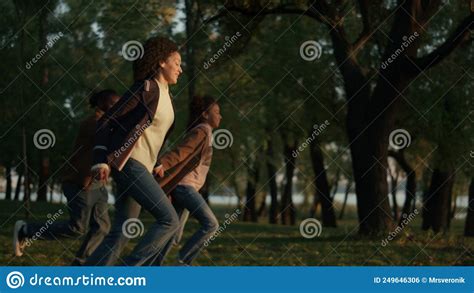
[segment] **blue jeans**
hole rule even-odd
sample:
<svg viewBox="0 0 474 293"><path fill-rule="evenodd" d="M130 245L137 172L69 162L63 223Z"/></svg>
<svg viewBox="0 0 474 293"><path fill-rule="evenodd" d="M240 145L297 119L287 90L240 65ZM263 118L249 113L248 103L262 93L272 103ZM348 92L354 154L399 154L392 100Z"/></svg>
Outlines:
<svg viewBox="0 0 474 293"><path fill-rule="evenodd" d="M156 255L160 253L169 240L174 236L179 226L179 221L176 212L171 203L151 173L148 172L144 165L134 159L130 158L125 165L122 171L113 170L113 177L117 184L118 190L115 206L115 218L111 231L93 254L92 256L87 259L86 265L113 265L119 257L122 250L129 240L124 233L122 227L126 220L139 217L141 206L157 219L135 247L130 255L121 260L121 264L131 266L147 265Z"/></svg>
<svg viewBox="0 0 474 293"><path fill-rule="evenodd" d="M198 220L201 226L184 245L180 251L178 257L179 261L189 265L197 256L203 247L205 242L217 231L219 224L214 214L202 196L193 187L186 185L178 185L172 192L171 194L173 205L181 219L180 222L180 228L173 238L169 240L162 252L158 256L154 261L153 265L161 265L167 253L171 250L172 246L178 243L182 234L178 231L182 231L187 219L187 215L183 209L189 210L189 214Z"/></svg>
<svg viewBox="0 0 474 293"><path fill-rule="evenodd" d="M67 199L67 204L70 216L68 221L56 221L43 233L40 232L44 229L45 223L28 223L26 230L27 238L36 237L39 239L48 240L70 238L74 239L85 236L80 248L76 254L72 265L81 265L85 262L86 258L90 256L107 234L110 228L110 224L107 201L108 197L107 190L103 187L97 189L85 190L76 184L64 182L62 186L64 194Z"/></svg>

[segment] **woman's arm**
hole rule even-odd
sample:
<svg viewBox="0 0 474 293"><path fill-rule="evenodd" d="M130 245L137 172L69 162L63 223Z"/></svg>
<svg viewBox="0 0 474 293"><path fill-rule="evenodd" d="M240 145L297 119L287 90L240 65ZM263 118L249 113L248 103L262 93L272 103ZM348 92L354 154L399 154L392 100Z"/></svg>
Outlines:
<svg viewBox="0 0 474 293"><path fill-rule="evenodd" d="M157 164L158 166L162 165L163 171L166 171L179 163L183 161L191 155L201 144L201 143L205 143L205 139L207 142L207 135L205 131L200 127L196 127L188 132L182 142L176 147L162 156L158 159Z"/></svg>
<svg viewBox="0 0 474 293"><path fill-rule="evenodd" d="M93 153L93 169L101 167L108 167L108 163L107 159L108 149L110 146L110 139L113 129L117 127L123 127L120 123L121 118L127 114L137 106L142 100L141 96L146 89L150 87L149 83L151 82L147 80L143 83L137 83L132 86L111 109L106 112L97 123Z"/></svg>

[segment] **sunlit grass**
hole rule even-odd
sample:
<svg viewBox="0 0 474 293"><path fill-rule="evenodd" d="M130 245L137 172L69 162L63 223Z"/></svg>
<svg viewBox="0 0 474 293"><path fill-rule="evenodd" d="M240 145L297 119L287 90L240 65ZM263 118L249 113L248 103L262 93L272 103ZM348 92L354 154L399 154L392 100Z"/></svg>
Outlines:
<svg viewBox="0 0 474 293"><path fill-rule="evenodd" d="M233 222L206 248L196 260L195 265L224 266L293 266L384 265L474 265L474 238L466 238L462 236L464 221L453 220L450 233L444 235L421 231L419 216L394 239L385 246L381 244L384 237L374 238L361 237L357 233L357 221L353 210L349 210L346 220L338 221L338 228L323 228L321 235L315 238L307 239L301 236L298 226L265 225L266 217L259 223ZM1 201L0 216L1 231L0 236L0 265L67 265L72 261L75 251L79 248L80 240L36 241L27 250L23 257L13 257L11 239L13 226L16 220L24 219L25 211L18 202ZM31 210L33 215L29 218L45 222L47 213L53 213L65 206L40 203L34 203ZM213 207L221 223L225 219L224 214L234 212L234 207ZM184 237L185 241L198 227L198 223L191 219L186 227ZM174 248L166 260L164 265L176 265L175 257L178 249ZM147 228L153 221L152 217L144 212L142 219ZM137 240L133 239L123 253L129 253Z"/></svg>

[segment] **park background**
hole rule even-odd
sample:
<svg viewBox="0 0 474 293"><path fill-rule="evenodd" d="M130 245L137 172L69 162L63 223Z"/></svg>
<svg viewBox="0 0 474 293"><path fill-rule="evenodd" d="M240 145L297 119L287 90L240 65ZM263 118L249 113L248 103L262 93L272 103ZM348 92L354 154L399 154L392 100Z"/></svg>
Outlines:
<svg viewBox="0 0 474 293"><path fill-rule="evenodd" d="M191 97L196 94L210 94L219 101L223 118L208 180L201 193L211 204L224 228L197 259L198 265L474 265L474 135L473 54L472 37L474 5L469 1L423 1L419 0L339 1L201 1L185 0L171 1L3 0L0 4L2 75L0 83L0 265L68 265L81 240L35 242L21 258L14 258L11 247L12 225L19 219L45 221L60 209L66 209L61 191L61 170L66 166L80 121L91 113L87 101L92 92L107 88L123 93L132 83L132 60L140 56L141 46L148 37L159 35L170 37L180 45L184 72L177 85L171 88L176 106L176 127L166 147L170 147L182 138ZM191 220L185 232L185 239L198 225ZM146 228L153 220L144 212L141 218ZM109 189L111 205L115 188L111 183ZM135 238L127 247L128 252L136 242Z"/></svg>

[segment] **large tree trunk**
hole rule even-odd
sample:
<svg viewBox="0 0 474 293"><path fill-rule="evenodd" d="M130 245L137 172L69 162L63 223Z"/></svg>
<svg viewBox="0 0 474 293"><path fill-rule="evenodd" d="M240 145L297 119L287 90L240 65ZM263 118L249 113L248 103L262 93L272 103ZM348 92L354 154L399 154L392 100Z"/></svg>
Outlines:
<svg viewBox="0 0 474 293"><path fill-rule="evenodd" d="M406 180L405 199L402 211L400 220L402 220L408 216L415 208L416 192L417 185L416 180L416 175L415 171L409 164L406 160L403 149L397 152L393 151L389 151L389 156L395 159L397 163L402 169L406 175Z"/></svg>
<svg viewBox="0 0 474 293"><path fill-rule="evenodd" d="M322 216L322 224L327 227L336 227L336 218L334 210L333 203L332 199L330 195L330 190L327 178L326 170L324 164L324 159L321 147L317 141L314 141L311 146L310 149L313 171L314 171L314 184L316 188L315 193L315 200L319 200L321 204Z"/></svg>
<svg viewBox="0 0 474 293"><path fill-rule="evenodd" d="M474 176L472 179L471 177L471 182L469 187L468 204L467 214L466 219L464 235L467 236L473 237L474 235Z"/></svg>
<svg viewBox="0 0 474 293"><path fill-rule="evenodd" d="M257 184L259 180L259 166L260 166L258 157L256 157L254 163L252 167L248 169L247 181L246 196L246 203L245 201L243 220L247 221L258 222L258 217L256 207L256 194Z"/></svg>
<svg viewBox="0 0 474 293"><path fill-rule="evenodd" d="M443 171L437 168L433 172L429 190L424 199L423 206L424 204L423 214L422 229L425 230L431 229L435 232L446 231L449 229L450 220L451 198L455 175L455 171L451 170Z"/></svg>
<svg viewBox="0 0 474 293"><path fill-rule="evenodd" d="M274 154L273 147L273 138L269 138L266 153L266 164L268 176L268 183L269 191L271 198L269 213L269 224L277 224L278 220L278 189L276 179L277 172L276 171Z"/></svg>
<svg viewBox="0 0 474 293"><path fill-rule="evenodd" d="M296 151L297 145L297 141L288 142L286 137L284 136L283 140L284 144L285 175L285 180L284 189L282 195L280 210L281 224L286 225L295 225L296 221L296 210L292 199L293 179L296 161L296 158L292 154Z"/></svg>

